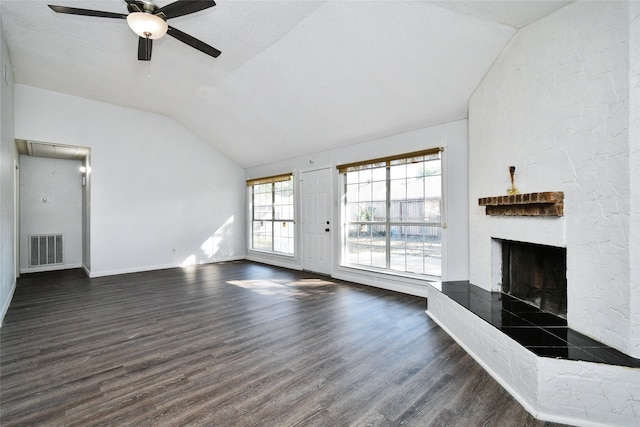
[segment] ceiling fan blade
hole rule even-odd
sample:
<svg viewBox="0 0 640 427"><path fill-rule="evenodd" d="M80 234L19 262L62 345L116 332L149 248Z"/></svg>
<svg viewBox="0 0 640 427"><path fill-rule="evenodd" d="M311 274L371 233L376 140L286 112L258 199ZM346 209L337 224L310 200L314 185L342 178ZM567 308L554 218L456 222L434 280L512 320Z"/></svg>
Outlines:
<svg viewBox="0 0 640 427"><path fill-rule="evenodd" d="M151 59L152 48L153 44L153 40L148 38L139 37L138 50L138 60L145 61L150 61Z"/></svg>
<svg viewBox="0 0 640 427"><path fill-rule="evenodd" d="M167 19L182 16L203 10L215 6L215 2L211 0L178 0L163 7L156 11L155 14L163 13Z"/></svg>
<svg viewBox="0 0 640 427"><path fill-rule="evenodd" d="M222 53L215 48L185 33L170 26L168 26L167 34L188 45L206 54L216 58Z"/></svg>
<svg viewBox="0 0 640 427"><path fill-rule="evenodd" d="M111 18L126 19L127 15L125 14L93 10L62 6L52 5L48 5L51 9L58 13L63 13L68 14L99 17Z"/></svg>

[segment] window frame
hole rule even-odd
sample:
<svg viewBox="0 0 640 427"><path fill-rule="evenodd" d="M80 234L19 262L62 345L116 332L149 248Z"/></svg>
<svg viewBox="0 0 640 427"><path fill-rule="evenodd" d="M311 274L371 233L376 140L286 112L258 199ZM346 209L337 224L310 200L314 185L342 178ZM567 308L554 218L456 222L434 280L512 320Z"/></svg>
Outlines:
<svg viewBox="0 0 640 427"><path fill-rule="evenodd" d="M278 175L254 179L250 179L246 181L249 195L249 204L250 208L249 217L249 250L259 252L285 256L295 256L296 252L295 208L296 204L295 187L293 173ZM256 218L256 186L263 186L270 185L270 191L261 193L271 195L269 204L262 204L258 206L270 206L270 218ZM270 248L262 247L256 247L256 232L255 225L257 221L270 223ZM276 230L276 225L281 223L290 231L291 237L284 237L290 240L288 247L289 251L276 250L276 243L277 239ZM276 203L276 197L278 192L276 188L278 183L286 182L290 181L290 204L284 205ZM288 205L289 214L287 218L281 218L282 210L277 209Z"/></svg>
<svg viewBox="0 0 640 427"><path fill-rule="evenodd" d="M443 278L444 256L444 232L446 228L445 209L445 170L444 147L438 147L431 149L340 165L336 166L341 179L341 190L342 194L341 213L342 222L340 252L340 265L343 267L359 269L378 273L423 278ZM439 162L439 174L424 175L425 178L432 176L439 176L440 182L439 215L439 221L403 221L398 218L391 217L393 199L391 195L392 180L391 173L391 167L398 164L397 160L409 162L413 158L418 158L422 157L421 162L428 162L427 156L437 155ZM438 227L437 235L440 241L440 248L439 253L440 259L439 274L428 273L423 265L422 272L414 271L409 271L407 260L407 246L403 247L405 251L404 260L405 266L403 270L393 268L392 261L393 252L392 241L392 231L394 227ZM385 173L384 181L376 181L372 179L371 183L380 182L385 182L385 198L384 202L385 210L384 220L373 220L373 213L372 218L365 220L354 220L350 218L348 187L347 173L367 169L384 169ZM349 233L353 226L381 226L385 235L384 244L385 259L384 266L374 265L373 257L370 264L363 264L351 262L348 258ZM367 203L371 205L380 202L373 199ZM406 203L411 201L411 198L399 199ZM422 252L427 254L428 250L423 247ZM372 241L371 246L372 254L374 245ZM428 200L425 195L423 200ZM405 181L409 178L405 176Z"/></svg>

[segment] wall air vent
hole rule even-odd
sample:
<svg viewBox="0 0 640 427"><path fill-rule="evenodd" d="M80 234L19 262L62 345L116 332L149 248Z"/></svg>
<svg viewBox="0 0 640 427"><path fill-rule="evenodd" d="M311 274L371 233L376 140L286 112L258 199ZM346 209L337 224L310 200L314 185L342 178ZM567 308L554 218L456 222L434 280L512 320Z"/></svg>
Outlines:
<svg viewBox="0 0 640 427"><path fill-rule="evenodd" d="M50 265L63 264L63 234L50 234L48 235L30 235L30 267L46 266Z"/></svg>

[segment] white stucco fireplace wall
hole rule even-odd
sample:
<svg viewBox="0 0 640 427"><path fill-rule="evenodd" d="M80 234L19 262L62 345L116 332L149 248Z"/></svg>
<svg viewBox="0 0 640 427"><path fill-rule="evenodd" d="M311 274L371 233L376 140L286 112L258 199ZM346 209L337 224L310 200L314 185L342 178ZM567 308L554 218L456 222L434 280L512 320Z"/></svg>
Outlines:
<svg viewBox="0 0 640 427"><path fill-rule="evenodd" d="M492 276L491 238L497 238L567 247L567 319L570 327L636 358L640 357L640 314L637 266L638 222L638 132L638 89L629 84L638 84L638 54L629 52L638 45L638 7L632 2L586 2L578 1L520 30L513 38L472 96L469 107L470 147L470 282L487 290L499 290L498 280ZM516 165L515 185L522 192L564 191L564 218L488 217L478 203L478 198L505 194L510 184L508 168Z"/></svg>

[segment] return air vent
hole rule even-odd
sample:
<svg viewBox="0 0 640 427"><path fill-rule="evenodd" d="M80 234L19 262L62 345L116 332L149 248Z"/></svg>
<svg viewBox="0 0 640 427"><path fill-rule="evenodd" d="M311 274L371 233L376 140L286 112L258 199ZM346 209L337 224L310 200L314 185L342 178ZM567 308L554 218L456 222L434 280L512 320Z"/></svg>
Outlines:
<svg viewBox="0 0 640 427"><path fill-rule="evenodd" d="M34 267L61 264L63 263L63 234L51 234L49 235L30 235L30 267Z"/></svg>

